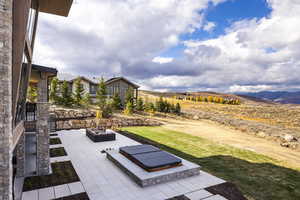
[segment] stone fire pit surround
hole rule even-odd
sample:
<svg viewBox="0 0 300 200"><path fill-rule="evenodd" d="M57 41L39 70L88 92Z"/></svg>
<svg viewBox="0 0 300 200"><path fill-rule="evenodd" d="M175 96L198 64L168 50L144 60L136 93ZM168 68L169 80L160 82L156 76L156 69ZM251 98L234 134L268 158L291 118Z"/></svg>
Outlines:
<svg viewBox="0 0 300 200"><path fill-rule="evenodd" d="M86 131L86 136L90 138L93 142L97 142L112 141L116 140L116 136L114 132L107 132L106 129L101 129L87 128Z"/></svg>

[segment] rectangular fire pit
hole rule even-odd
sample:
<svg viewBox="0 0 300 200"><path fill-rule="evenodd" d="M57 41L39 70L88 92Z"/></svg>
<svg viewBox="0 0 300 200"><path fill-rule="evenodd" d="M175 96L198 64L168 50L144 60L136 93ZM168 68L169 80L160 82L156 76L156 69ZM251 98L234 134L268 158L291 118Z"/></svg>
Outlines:
<svg viewBox="0 0 300 200"><path fill-rule="evenodd" d="M104 130L92 129L88 128L87 130L86 128L86 136L90 138L93 142L97 142L112 141L116 140L116 136L115 133L111 132L107 132Z"/></svg>
<svg viewBox="0 0 300 200"><path fill-rule="evenodd" d="M111 150L106 152L107 154L107 158L111 161L117 166L125 173L135 182L142 187L146 187L166 182L174 181L192 176L199 175L200 171L200 166L190 162L182 159L182 165L177 167L161 170L159 171L149 172L145 170L127 158L116 150Z"/></svg>

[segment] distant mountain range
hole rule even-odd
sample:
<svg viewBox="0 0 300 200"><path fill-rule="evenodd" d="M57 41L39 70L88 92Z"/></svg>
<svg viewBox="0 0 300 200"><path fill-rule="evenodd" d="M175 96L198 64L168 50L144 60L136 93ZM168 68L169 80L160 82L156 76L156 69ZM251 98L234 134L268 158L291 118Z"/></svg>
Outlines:
<svg viewBox="0 0 300 200"><path fill-rule="evenodd" d="M296 92L276 91L278 92L264 91L263 92L251 93L240 93L240 95L243 95L258 98L265 100L270 100L274 102L286 104L300 104L300 91Z"/></svg>

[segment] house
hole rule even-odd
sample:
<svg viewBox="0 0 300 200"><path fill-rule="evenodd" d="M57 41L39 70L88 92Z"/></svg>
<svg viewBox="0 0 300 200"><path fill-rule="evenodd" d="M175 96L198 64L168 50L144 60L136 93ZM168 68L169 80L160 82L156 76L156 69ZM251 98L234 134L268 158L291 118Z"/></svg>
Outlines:
<svg viewBox="0 0 300 200"><path fill-rule="evenodd" d="M112 78L106 81L105 83L107 90L108 95L111 97L117 93L118 93L121 99L122 104L124 105L126 96L126 92L130 90L129 89L133 92L133 96L136 101L138 97L138 90L139 86L133 83L127 79L123 77L114 77L116 78Z"/></svg>
<svg viewBox="0 0 300 200"><path fill-rule="evenodd" d="M49 174L50 170L49 163L49 153L48 112L47 91L49 78L55 75L55 70L36 66L32 68L32 60L39 13L41 12L63 16L67 16L74 0L0 0L0 84L0 153L0 199L5 200L18 199L15 189L20 182L14 180L22 180L22 177L27 176L26 167L26 162L31 159L25 159L27 150L25 144L25 138L29 135L33 137L35 141L36 149L33 162L36 167L34 174L38 175ZM38 101L36 108L35 132L26 133L24 123L25 123L26 99L27 89L30 81L37 86L38 92Z"/></svg>
<svg viewBox="0 0 300 200"><path fill-rule="evenodd" d="M109 80L105 81L107 96L108 98L112 98L116 93L118 93L121 99L122 104L126 103L125 102L126 93L130 88L133 93L133 96L135 100L138 98L138 88L140 87L127 79L123 77L114 77L116 78L107 79ZM65 81L67 81L69 85L69 90L74 93L75 89L75 85L74 83L76 79L80 78L84 89L84 93L89 93L93 102L96 102L96 95L99 82L100 81L95 79L91 79L81 76L78 77L69 79L65 79ZM63 79L59 81L62 83Z"/></svg>
<svg viewBox="0 0 300 200"><path fill-rule="evenodd" d="M97 96L96 95L98 85L97 80L94 79L92 80L83 76L79 76L74 78L74 77L67 79L68 78L60 79L60 83L63 83L61 82L66 81L69 85L69 91L73 93L75 92L75 81L79 78L84 89L84 92L85 94L88 93L90 94L92 98Z"/></svg>

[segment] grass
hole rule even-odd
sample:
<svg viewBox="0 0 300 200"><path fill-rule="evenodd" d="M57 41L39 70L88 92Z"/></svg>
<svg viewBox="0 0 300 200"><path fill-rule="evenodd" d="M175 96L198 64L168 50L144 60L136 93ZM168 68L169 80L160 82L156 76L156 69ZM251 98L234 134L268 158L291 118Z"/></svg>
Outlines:
<svg viewBox="0 0 300 200"><path fill-rule="evenodd" d="M269 157L250 151L236 148L226 145L222 145L197 136L193 136L183 133L174 131L161 127L126 127L121 130L127 131L138 140L148 142L174 154L198 164L202 166L202 170L206 171L216 176L224 179L237 185L238 187L248 199L263 200L268 199L277 200L291 200L300 199L300 169L295 169L289 168L279 161Z"/></svg>
<svg viewBox="0 0 300 200"><path fill-rule="evenodd" d="M67 156L67 154L64 148L62 147L58 147L60 148L51 148L50 151L50 157L54 157Z"/></svg>
<svg viewBox="0 0 300 200"><path fill-rule="evenodd" d="M61 138L50 138L50 145L62 144L62 143L60 139Z"/></svg>
<svg viewBox="0 0 300 200"><path fill-rule="evenodd" d="M24 182L23 191L28 191L42 188L47 187L60 185L69 183L74 182L80 181L78 176L76 172L73 167L72 163L69 161L65 161L67 162L60 162L52 163L51 165L53 172L52 174L40 176L27 177Z"/></svg>

